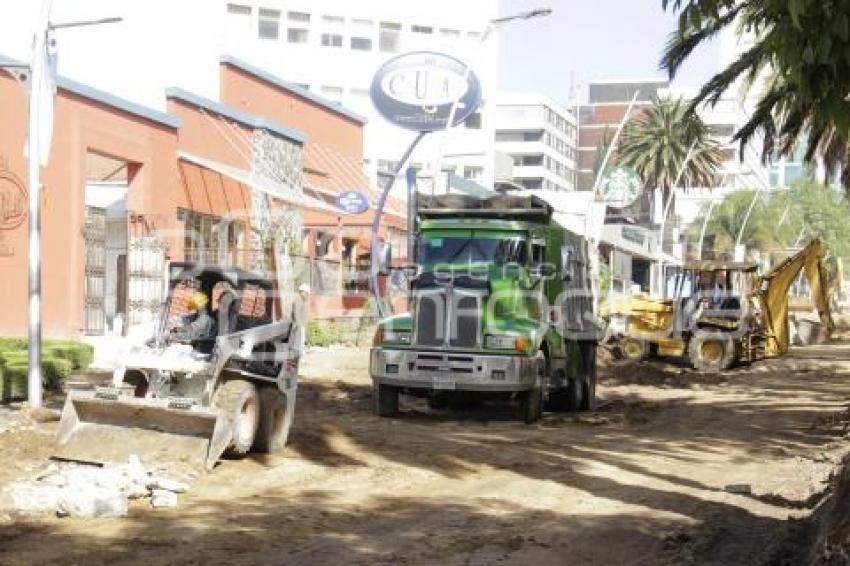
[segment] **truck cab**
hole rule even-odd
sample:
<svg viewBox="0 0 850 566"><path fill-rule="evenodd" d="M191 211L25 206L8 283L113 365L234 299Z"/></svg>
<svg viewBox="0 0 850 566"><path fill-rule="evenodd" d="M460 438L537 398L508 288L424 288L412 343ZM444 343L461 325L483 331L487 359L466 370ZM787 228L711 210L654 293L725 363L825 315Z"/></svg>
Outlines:
<svg viewBox="0 0 850 566"><path fill-rule="evenodd" d="M497 196L484 199L451 195L423 198L418 210L415 240L415 274L410 281L409 312L380 320L370 354L370 374L374 384L376 413L383 417L397 414L400 393L427 398L431 406L441 406L454 399L471 397L516 399L524 422L538 421L544 408L579 410L593 408L595 393L595 349L597 337L593 324L593 304L587 262L587 248L583 240L552 220L552 207L536 197Z"/></svg>

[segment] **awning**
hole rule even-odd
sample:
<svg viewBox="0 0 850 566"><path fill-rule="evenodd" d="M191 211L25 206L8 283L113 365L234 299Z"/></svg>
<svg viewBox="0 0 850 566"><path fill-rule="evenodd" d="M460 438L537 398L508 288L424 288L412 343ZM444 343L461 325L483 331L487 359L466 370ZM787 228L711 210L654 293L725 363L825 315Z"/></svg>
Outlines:
<svg viewBox="0 0 850 566"><path fill-rule="evenodd" d="M182 160L209 169L227 177L252 189L257 190L274 198L297 207L345 217L346 213L318 199L297 192L284 184L272 179L216 161L184 152L178 152L178 157Z"/></svg>

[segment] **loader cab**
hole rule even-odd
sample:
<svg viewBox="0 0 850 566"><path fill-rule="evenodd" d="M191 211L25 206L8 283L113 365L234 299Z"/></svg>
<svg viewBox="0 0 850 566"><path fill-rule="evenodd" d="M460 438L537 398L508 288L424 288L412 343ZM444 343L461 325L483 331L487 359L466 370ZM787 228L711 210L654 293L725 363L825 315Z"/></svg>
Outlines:
<svg viewBox="0 0 850 566"><path fill-rule="evenodd" d="M746 311L749 296L757 269L757 264L746 262L726 262L702 261L685 264L674 280L673 304L677 311L676 321L679 328L686 328L694 316L700 317L697 323L705 319L735 321L742 320Z"/></svg>
<svg viewBox="0 0 850 566"><path fill-rule="evenodd" d="M169 291L157 340L162 344L187 343L196 351L202 354L212 354L217 337L271 323L274 319L273 299L274 295L271 283L258 274L237 268L220 267L185 263L172 263L169 272ZM179 330L187 321L187 316L191 316L188 308L192 295L199 292L208 298L206 313L211 319L209 331L187 340L181 336Z"/></svg>

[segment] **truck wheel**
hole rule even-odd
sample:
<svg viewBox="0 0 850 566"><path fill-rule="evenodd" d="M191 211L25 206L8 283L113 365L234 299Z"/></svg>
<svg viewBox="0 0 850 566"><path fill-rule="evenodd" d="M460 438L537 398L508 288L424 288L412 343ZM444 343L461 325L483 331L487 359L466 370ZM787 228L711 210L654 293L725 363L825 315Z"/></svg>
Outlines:
<svg viewBox="0 0 850 566"><path fill-rule="evenodd" d="M597 346L596 342L588 341L581 341L579 345L582 358L583 367L582 376L582 386L583 394L579 409L584 410L592 411L596 409L597 354Z"/></svg>
<svg viewBox="0 0 850 566"><path fill-rule="evenodd" d="M584 381L580 376L569 380L568 385L564 394L564 409L569 412L577 412L581 410L585 394L584 391Z"/></svg>
<svg viewBox="0 0 850 566"><path fill-rule="evenodd" d="M542 416L547 384L546 374L547 368L546 359L542 354L538 354L537 363L537 375L533 387L526 391L521 392L519 397L520 405L520 413L523 421L527 424L531 424L538 421Z"/></svg>
<svg viewBox="0 0 850 566"><path fill-rule="evenodd" d="M730 333L718 331L699 331L689 340L688 351L690 362L696 370L704 372L717 372L731 367L735 360L735 346Z"/></svg>
<svg viewBox="0 0 850 566"><path fill-rule="evenodd" d="M221 385L215 395L215 405L224 410L232 425L232 441L227 451L228 455L242 456L248 453L254 443L259 422L260 408L260 400L256 387L247 380L235 379L226 382Z"/></svg>
<svg viewBox="0 0 850 566"><path fill-rule="evenodd" d="M282 451L286 443L289 432L289 428L286 417L287 404L285 395L275 386L265 386L260 389L259 395L260 403L260 411L259 422L254 445L254 450L263 453L276 453Z"/></svg>
<svg viewBox="0 0 850 566"><path fill-rule="evenodd" d="M394 386L382 384L376 384L374 388L374 393L375 411L378 416L383 417L391 417L398 415L399 405L399 390Z"/></svg>

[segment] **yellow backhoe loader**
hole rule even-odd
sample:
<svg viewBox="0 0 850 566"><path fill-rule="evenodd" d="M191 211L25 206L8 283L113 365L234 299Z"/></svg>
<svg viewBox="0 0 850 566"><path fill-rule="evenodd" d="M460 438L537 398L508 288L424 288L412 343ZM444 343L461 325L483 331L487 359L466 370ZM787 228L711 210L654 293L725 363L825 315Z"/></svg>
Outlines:
<svg viewBox="0 0 850 566"><path fill-rule="evenodd" d="M696 370L717 371L728 368L737 362L749 362L785 354L790 346L789 309L789 289L801 270L805 270L813 301L824 330L829 333L833 327L824 260L824 245L816 238L800 251L763 275L758 275L756 263L703 261L686 264L674 282L673 298L664 300L641 296L628 297L605 306L601 310L601 315L608 323L607 345L617 357L637 362L651 355L682 357L689 361Z"/></svg>

